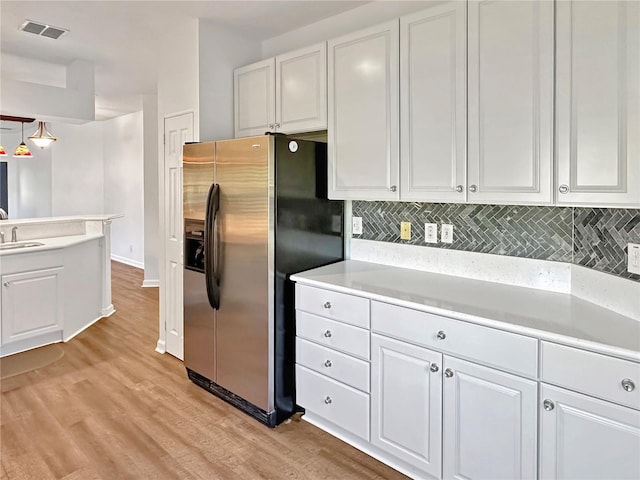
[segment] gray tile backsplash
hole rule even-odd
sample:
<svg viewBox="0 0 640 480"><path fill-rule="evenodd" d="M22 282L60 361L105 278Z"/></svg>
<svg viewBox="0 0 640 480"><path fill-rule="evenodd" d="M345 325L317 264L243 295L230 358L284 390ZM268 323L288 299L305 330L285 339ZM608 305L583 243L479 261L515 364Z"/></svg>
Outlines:
<svg viewBox="0 0 640 480"><path fill-rule="evenodd" d="M477 252L574 263L625 278L640 281L640 276L626 272L627 242L640 243L640 210L628 209L597 209L589 208L452 204L354 201L352 205L353 216L363 217L363 234L352 237L387 242L402 243ZM425 244L424 223L438 223L438 240L443 222L454 225L453 243ZM410 221L412 225L412 240L400 240L400 225L401 221Z"/></svg>

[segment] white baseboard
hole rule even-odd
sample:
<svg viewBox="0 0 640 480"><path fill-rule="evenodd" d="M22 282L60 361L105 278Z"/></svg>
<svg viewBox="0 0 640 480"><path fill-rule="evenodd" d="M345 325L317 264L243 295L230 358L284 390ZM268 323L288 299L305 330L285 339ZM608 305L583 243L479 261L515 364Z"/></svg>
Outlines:
<svg viewBox="0 0 640 480"><path fill-rule="evenodd" d="M111 316L116 311L113 305L114 304L111 304L101 310L102 318Z"/></svg>
<svg viewBox="0 0 640 480"><path fill-rule="evenodd" d="M166 342L163 340L159 339L157 343L157 345L155 351L162 354L166 353Z"/></svg>
<svg viewBox="0 0 640 480"><path fill-rule="evenodd" d="M111 254L111 259L120 263L121 263L141 269L144 269L144 263L131 259L117 255L113 254Z"/></svg>
<svg viewBox="0 0 640 480"><path fill-rule="evenodd" d="M154 279L156 280L144 280L142 284L143 289L144 288L159 287L159 279Z"/></svg>
<svg viewBox="0 0 640 480"><path fill-rule="evenodd" d="M103 316L102 316L97 317L97 318L85 325L75 332L63 338L63 342L67 342L72 339L76 336L84 331L101 319L105 317Z"/></svg>

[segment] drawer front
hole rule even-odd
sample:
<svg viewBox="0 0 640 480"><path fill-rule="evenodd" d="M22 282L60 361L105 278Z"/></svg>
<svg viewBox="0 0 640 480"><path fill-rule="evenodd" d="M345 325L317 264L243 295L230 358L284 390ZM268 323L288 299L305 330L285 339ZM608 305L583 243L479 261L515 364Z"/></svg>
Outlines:
<svg viewBox="0 0 640 480"><path fill-rule="evenodd" d="M364 439L369 442L369 395L366 394L314 372L296 364L296 391L297 403L309 411Z"/></svg>
<svg viewBox="0 0 640 480"><path fill-rule="evenodd" d="M372 330L419 345L449 353L507 371L533 378L537 378L538 350L538 343L537 339L427 313L374 301L371 306Z"/></svg>
<svg viewBox="0 0 640 480"><path fill-rule="evenodd" d="M369 352L370 336L369 331L317 316L309 314L305 312L296 311L296 326L297 336L363 359L369 360Z"/></svg>
<svg viewBox="0 0 640 480"><path fill-rule="evenodd" d="M296 363L308 368L316 372L327 376L363 391L369 394L369 363L339 352L335 350L318 345L300 338L296 338Z"/></svg>
<svg viewBox="0 0 640 480"><path fill-rule="evenodd" d="M369 318L369 313L370 301L365 298L297 284L296 287L296 309L340 321L364 328L369 328L370 323Z"/></svg>
<svg viewBox="0 0 640 480"><path fill-rule="evenodd" d="M574 348L543 341L541 351L541 380L550 383L603 399L611 401L640 410L640 364ZM630 391L625 390L624 384Z"/></svg>

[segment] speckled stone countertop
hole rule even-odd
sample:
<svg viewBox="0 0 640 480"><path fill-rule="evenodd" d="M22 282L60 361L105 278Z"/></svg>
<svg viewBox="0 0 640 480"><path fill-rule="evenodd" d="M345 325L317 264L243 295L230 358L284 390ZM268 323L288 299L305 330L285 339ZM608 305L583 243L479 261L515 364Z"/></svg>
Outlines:
<svg viewBox="0 0 640 480"><path fill-rule="evenodd" d="M640 362L640 322L566 293L561 293L452 276L353 260L348 260L293 275L291 279L298 283L366 297L371 299L530 336Z"/></svg>

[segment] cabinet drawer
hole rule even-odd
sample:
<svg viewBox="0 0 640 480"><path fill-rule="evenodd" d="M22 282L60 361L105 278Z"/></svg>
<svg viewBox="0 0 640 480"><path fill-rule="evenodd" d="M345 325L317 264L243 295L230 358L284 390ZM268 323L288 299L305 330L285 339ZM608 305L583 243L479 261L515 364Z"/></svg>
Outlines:
<svg viewBox="0 0 640 480"><path fill-rule="evenodd" d="M312 341L367 360L369 359L369 331L303 312L297 310L296 315L296 326L297 336L307 339Z"/></svg>
<svg viewBox="0 0 640 480"><path fill-rule="evenodd" d="M296 365L296 391L297 403L309 411L364 439L369 442L369 395L311 371L300 365Z"/></svg>
<svg viewBox="0 0 640 480"><path fill-rule="evenodd" d="M368 393L369 391L369 363L331 349L313 343L300 338L296 338L296 363L358 389Z"/></svg>
<svg viewBox="0 0 640 480"><path fill-rule="evenodd" d="M640 364L595 353L543 341L541 351L541 380L550 383L583 393L621 404L640 410ZM627 391L623 386L624 380L628 388L632 388L629 382L633 385L632 391Z"/></svg>
<svg viewBox="0 0 640 480"><path fill-rule="evenodd" d="M537 339L478 325L379 302L372 302L371 311L373 331L452 354L504 370L534 378L537 377L538 343Z"/></svg>
<svg viewBox="0 0 640 480"><path fill-rule="evenodd" d="M296 308L300 310L365 328L369 328L369 300L365 298L350 295L298 284L296 287Z"/></svg>

